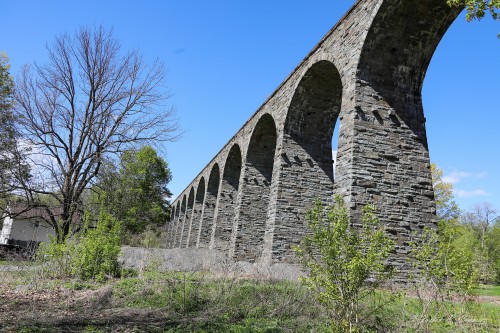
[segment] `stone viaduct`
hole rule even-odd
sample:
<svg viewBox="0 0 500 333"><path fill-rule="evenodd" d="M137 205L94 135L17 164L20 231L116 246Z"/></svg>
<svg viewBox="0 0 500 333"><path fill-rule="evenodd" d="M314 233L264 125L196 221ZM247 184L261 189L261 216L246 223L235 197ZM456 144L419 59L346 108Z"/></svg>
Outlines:
<svg viewBox="0 0 500 333"><path fill-rule="evenodd" d="M354 220L359 219L363 205L373 203L377 205L379 218L398 242L393 264L403 268L411 234L435 222L435 207L421 91L428 64L440 40L462 9L448 7L445 0L359 0L325 36L173 203L172 219L168 225L168 248L189 247L223 250L233 260L257 263L294 263L293 246L298 244L306 229L305 212L311 207L314 197L330 203L335 193L342 194ZM335 175L332 166L332 135L338 117L340 124Z"/></svg>

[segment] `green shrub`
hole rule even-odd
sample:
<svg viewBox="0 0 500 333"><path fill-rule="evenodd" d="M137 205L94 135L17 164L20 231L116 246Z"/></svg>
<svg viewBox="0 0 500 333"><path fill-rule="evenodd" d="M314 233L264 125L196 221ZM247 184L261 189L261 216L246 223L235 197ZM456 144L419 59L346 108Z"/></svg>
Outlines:
<svg viewBox="0 0 500 333"><path fill-rule="evenodd" d="M393 243L380 227L374 206L370 205L365 206L363 211L362 226L352 227L342 197L336 196L334 205L326 210L318 200L314 206L307 214L308 226L311 232L295 250L302 262L309 272L309 277L302 278L306 285L317 293L319 301L329 309L331 318L330 330L334 332L364 332L366 327L363 316L361 301L374 292L379 285L391 276L391 271L385 262L393 248Z"/></svg>
<svg viewBox="0 0 500 333"><path fill-rule="evenodd" d="M61 276L72 277L76 277L82 280L87 280L94 279L101 282L109 277L115 277L119 275L120 271L118 260L120 252L120 243L122 228L122 224L102 210L95 228L91 228L88 217L86 219L83 230L79 233L59 244L54 236L48 243L42 244L38 252L38 256L48 268L50 273Z"/></svg>
<svg viewBox="0 0 500 333"><path fill-rule="evenodd" d="M96 228L89 228L87 222L76 247L76 253L73 254L72 263L72 273L83 280L93 279L104 280L108 277L114 277L119 275L120 269L118 259L120 252L120 245L122 226L120 222L113 218L108 214L102 211L100 214Z"/></svg>
<svg viewBox="0 0 500 333"><path fill-rule="evenodd" d="M479 281L481 274L482 253L478 241L470 227L461 224L453 219L450 220L441 220L438 224L438 229L426 228L416 241L412 243L415 272L419 278L427 281L446 292L452 292L468 294L476 287Z"/></svg>
<svg viewBox="0 0 500 333"><path fill-rule="evenodd" d="M471 301L471 295L474 291L479 281L486 270L482 266L485 262L479 240L470 226L464 225L453 219L440 221L437 228L426 228L420 235L416 235L416 241L412 243L412 256L414 260L414 270L412 282L415 296L407 304L412 305L414 312L411 322L415 331L424 332L434 332L446 328L445 332L452 331L461 331L464 327L471 328L478 328L482 326L481 322L471 323L469 317L477 304Z"/></svg>

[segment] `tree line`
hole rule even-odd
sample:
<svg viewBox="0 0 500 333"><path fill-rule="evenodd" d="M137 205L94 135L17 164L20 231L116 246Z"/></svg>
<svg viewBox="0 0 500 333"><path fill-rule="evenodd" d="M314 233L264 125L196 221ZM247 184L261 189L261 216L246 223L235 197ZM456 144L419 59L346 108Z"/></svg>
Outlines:
<svg viewBox="0 0 500 333"><path fill-rule="evenodd" d="M443 171L434 164L431 167L436 201L437 216L439 220L439 230L447 247L447 256L451 257L455 256L454 260L461 262L462 267L467 265L470 277L482 282L500 284L500 213L490 204L486 202L477 204L470 210L464 211L455 203L453 195L453 184L443 181Z"/></svg>

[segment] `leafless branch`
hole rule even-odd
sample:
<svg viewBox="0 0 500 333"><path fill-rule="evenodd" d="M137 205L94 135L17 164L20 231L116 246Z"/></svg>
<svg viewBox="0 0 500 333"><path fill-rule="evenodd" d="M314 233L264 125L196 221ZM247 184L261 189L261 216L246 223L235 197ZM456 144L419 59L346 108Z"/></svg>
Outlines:
<svg viewBox="0 0 500 333"><path fill-rule="evenodd" d="M163 63L158 60L148 65L136 51L123 53L112 31L99 27L81 29L74 35L63 34L57 37L53 44L47 46L49 61L46 65L25 66L17 78L15 114L19 122L23 142L32 150L27 159L33 172L30 177L20 177L13 189L23 196L29 205L39 207L43 205L51 216L55 216L54 207L61 211L59 222L53 219L52 223L62 225L57 237L63 240L69 232L70 226L80 208L82 196L97 175L104 158L140 144L154 144L176 140L180 134L174 108L164 106L170 94L162 90L166 73Z"/></svg>

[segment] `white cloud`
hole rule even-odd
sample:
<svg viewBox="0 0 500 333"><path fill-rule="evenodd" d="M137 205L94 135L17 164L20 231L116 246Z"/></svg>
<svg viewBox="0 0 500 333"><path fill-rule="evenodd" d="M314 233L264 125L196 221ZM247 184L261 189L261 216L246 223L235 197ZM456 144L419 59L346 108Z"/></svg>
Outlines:
<svg viewBox="0 0 500 333"><path fill-rule="evenodd" d="M449 183L456 184L463 180L464 179L468 178L479 179L483 178L488 174L485 172L473 173L462 171L455 171L448 174L447 174L442 177L442 181L445 182Z"/></svg>
<svg viewBox="0 0 500 333"><path fill-rule="evenodd" d="M445 174L442 178L442 181L445 182L454 184L459 183L462 179L470 177L471 175L470 173L462 171L456 171L446 175Z"/></svg>
<svg viewBox="0 0 500 333"><path fill-rule="evenodd" d="M473 190L469 190L471 191L465 190L454 190L455 195L459 197L460 198L469 198L485 196L489 195L489 193L484 190L480 189L477 189Z"/></svg>

